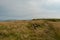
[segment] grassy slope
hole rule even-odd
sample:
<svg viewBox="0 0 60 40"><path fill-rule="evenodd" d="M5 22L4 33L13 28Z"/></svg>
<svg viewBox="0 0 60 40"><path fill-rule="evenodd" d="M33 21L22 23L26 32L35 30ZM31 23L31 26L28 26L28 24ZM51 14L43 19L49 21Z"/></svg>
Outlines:
<svg viewBox="0 0 60 40"><path fill-rule="evenodd" d="M45 20L33 20L29 21L16 21L4 22L0 22L0 40L60 40L60 22L56 21L57 22L53 21L55 22L51 21L48 20L49 21Z"/></svg>

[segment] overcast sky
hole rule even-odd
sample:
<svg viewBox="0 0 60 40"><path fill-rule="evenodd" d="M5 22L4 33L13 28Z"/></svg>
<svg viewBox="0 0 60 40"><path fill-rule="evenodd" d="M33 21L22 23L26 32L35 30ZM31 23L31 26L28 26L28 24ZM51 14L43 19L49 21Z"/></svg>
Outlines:
<svg viewBox="0 0 60 40"><path fill-rule="evenodd" d="M14 19L26 19L39 18L60 18L60 0L0 0L0 20Z"/></svg>

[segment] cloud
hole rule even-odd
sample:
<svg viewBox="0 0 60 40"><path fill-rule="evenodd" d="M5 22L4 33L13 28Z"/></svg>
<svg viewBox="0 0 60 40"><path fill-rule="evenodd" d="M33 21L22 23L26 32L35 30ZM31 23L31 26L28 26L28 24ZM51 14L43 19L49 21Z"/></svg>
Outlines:
<svg viewBox="0 0 60 40"><path fill-rule="evenodd" d="M1 9L0 9L0 13L1 15L0 16L5 16L6 18L9 17L9 18L12 17L13 18L13 17L16 18L16 17L20 19L20 18L24 18L24 19L29 17L29 18L32 17L32 10L28 8L30 8L30 5L28 4L28 1L24 1L24 0L2 0L2 1L0 1L1 3L0 3L0 6L2 6L2 8L0 7ZM3 14L2 12L4 12ZM3 7L3 6L5 6ZM1 11L3 11L1 12ZM21 17L19 18L19 17ZM3 9L3 10L2 10Z"/></svg>
<svg viewBox="0 0 60 40"><path fill-rule="evenodd" d="M47 0L47 3L51 4L55 4L58 3L56 4L60 3L60 0Z"/></svg>
<svg viewBox="0 0 60 40"><path fill-rule="evenodd" d="M52 17L50 18L55 17L60 17L58 15L60 12L59 13L60 8L59 4L60 6L60 1L58 0L0 0L0 19L27 19L36 18L40 17L38 18L42 17L40 18L49 17L47 18ZM57 15L57 13L58 13L58 14Z"/></svg>

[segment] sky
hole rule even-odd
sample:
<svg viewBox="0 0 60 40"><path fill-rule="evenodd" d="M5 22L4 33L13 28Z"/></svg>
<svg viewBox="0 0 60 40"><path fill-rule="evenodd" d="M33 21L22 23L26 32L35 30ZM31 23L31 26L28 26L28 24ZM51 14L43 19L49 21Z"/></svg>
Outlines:
<svg viewBox="0 0 60 40"><path fill-rule="evenodd" d="M21 20L26 19L39 18L60 18L60 0L0 0L0 20L7 20L12 19L16 19L19 20L17 19Z"/></svg>

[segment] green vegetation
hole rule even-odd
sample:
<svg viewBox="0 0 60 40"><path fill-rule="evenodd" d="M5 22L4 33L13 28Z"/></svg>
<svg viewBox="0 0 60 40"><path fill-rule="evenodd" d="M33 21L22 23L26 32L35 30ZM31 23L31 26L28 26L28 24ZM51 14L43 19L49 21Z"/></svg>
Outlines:
<svg viewBox="0 0 60 40"><path fill-rule="evenodd" d="M31 19L34 20L42 20L51 21L56 22L60 21L60 19Z"/></svg>

